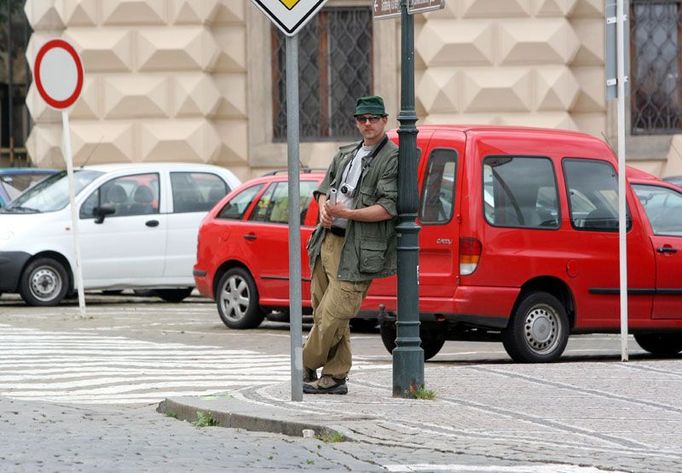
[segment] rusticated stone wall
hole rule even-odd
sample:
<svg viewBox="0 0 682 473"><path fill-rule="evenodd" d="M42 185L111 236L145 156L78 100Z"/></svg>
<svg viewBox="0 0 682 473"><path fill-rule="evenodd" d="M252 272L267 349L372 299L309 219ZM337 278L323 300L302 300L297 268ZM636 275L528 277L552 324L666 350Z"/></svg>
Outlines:
<svg viewBox="0 0 682 473"><path fill-rule="evenodd" d="M194 161L215 163L232 169L243 179L286 164L286 144L272 142L272 90L270 64L270 25L248 0L27 0L25 10L34 31L27 56L31 64L40 45L50 37L63 37L73 42L85 60L86 80L82 96L71 112L74 162L155 161ZM415 33L417 113L421 123L506 124L578 129L599 137L614 135L614 119L604 100L604 0L447 0L446 9L417 16ZM384 96L391 111L391 126L396 126L399 100L400 48L399 20L386 20L374 23L374 92ZM60 115L46 108L32 87L26 100L35 124L27 146L33 162L41 166L62 166ZM326 165L338 143L326 142L301 144L301 161L317 168ZM636 164L659 175L667 168L664 156ZM371 0L329 0L327 6L371 6Z"/></svg>
<svg viewBox="0 0 682 473"><path fill-rule="evenodd" d="M81 55L86 69L86 79L81 97L70 112L74 159L77 164L103 162L138 161L184 161L216 163L230 168L243 177L248 176L246 91L247 81L245 42L246 34L245 14L246 2L239 0L28 0L24 8L34 31L27 56L32 64L38 47L51 37L62 37L73 43ZM27 100L35 125L29 139L28 149L34 163L43 166L60 166L61 117L45 105L32 87Z"/></svg>

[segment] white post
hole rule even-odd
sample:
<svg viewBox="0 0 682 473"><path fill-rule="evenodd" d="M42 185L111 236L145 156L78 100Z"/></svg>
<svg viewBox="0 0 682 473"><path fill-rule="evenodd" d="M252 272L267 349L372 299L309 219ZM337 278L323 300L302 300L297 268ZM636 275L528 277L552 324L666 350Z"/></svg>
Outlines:
<svg viewBox="0 0 682 473"><path fill-rule="evenodd" d="M628 361L628 298L627 289L628 285L627 276L626 201L626 183L625 142L625 53L627 49L625 43L625 21L624 0L617 0L617 35L617 88L618 92L617 103L617 124L618 174L619 239L620 309L621 335L621 361Z"/></svg>
<svg viewBox="0 0 682 473"><path fill-rule="evenodd" d="M69 198L71 210L73 239L74 245L76 266L75 270L76 282L78 293L80 317L85 318L86 316L81 263L78 227L78 218L75 200L75 182L73 168L73 158L72 153L68 112L66 109L62 111L63 135L63 152L66 165L69 183Z"/></svg>

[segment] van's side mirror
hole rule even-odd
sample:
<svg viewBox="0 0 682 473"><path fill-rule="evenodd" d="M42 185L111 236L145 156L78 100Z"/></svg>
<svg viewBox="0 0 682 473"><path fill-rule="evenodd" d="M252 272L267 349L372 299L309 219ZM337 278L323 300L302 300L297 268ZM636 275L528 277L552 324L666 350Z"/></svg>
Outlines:
<svg viewBox="0 0 682 473"><path fill-rule="evenodd" d="M93 213L96 217L95 223L100 224L104 222L106 216L115 214L116 210L112 204L104 204L100 206L93 209Z"/></svg>

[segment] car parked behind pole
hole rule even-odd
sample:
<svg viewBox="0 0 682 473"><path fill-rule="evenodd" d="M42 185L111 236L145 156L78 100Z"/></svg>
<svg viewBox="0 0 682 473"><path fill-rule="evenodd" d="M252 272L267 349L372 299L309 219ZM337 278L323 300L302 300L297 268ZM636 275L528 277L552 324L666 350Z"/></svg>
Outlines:
<svg viewBox="0 0 682 473"><path fill-rule="evenodd" d="M128 163L85 166L75 170L75 185L84 289L119 290L128 289L151 290L166 301L179 302L190 294L194 285L192 273L198 226L208 210L241 182L231 171L215 166L199 164L164 163ZM65 297L75 291L75 260L69 200L69 184L66 172L62 171L47 178L22 194L0 212L0 292L20 293L25 302L31 305L56 305Z"/></svg>
<svg viewBox="0 0 682 473"><path fill-rule="evenodd" d="M54 169L38 168L0 168L0 208L4 207L12 200L24 191L42 180L58 171Z"/></svg>
<svg viewBox="0 0 682 473"><path fill-rule="evenodd" d="M420 333L426 360L438 353L446 340L500 340L512 359L522 362L549 362L561 357L570 333L615 332L620 331L617 160L606 144L590 135L569 131L497 126L457 126L437 125L419 127L417 142L421 158L418 166L419 280ZM255 327L263 320L263 309L288 307L287 196L286 175L273 175L249 181L213 208L200 227L195 279L200 293L215 298L222 321L231 328ZM627 214L629 329L642 348L654 354L669 355L682 351L682 194L679 187L632 168L627 170ZM374 280L361 310L380 315L381 339L390 352L395 346L396 277ZM302 174L301 180L302 224L301 244L306 243L318 219L317 204L310 200L322 174ZM302 247L303 307L310 307L310 271L306 250ZM398 141L397 132L389 132L390 139Z"/></svg>

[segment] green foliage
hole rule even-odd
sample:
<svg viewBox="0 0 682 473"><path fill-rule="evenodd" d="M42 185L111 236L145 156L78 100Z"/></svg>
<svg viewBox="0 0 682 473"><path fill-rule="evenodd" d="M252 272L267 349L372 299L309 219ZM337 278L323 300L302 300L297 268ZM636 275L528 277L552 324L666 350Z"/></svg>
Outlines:
<svg viewBox="0 0 682 473"><path fill-rule="evenodd" d="M178 414L172 411L166 411L165 413L166 417L170 417L176 419L178 419Z"/></svg>
<svg viewBox="0 0 682 473"><path fill-rule="evenodd" d="M317 439L323 442L328 443L333 443L344 442L346 439L344 435L338 432L334 431L326 432L316 436Z"/></svg>
<svg viewBox="0 0 682 473"><path fill-rule="evenodd" d="M410 386L410 394L414 399L427 400L433 400L437 397L435 391L427 389L424 385L417 388L416 386Z"/></svg>
<svg viewBox="0 0 682 473"><path fill-rule="evenodd" d="M204 427L210 427L219 425L219 422L209 412L197 411L197 420L195 423L196 426L201 428Z"/></svg>

